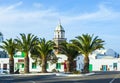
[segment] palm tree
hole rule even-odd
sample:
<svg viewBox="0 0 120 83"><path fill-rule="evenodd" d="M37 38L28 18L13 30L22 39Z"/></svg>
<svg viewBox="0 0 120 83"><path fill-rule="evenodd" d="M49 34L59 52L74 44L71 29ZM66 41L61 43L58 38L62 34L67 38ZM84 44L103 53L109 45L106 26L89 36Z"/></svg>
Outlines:
<svg viewBox="0 0 120 83"><path fill-rule="evenodd" d="M76 51L74 47L72 47L72 43L63 42L60 44L60 48L63 54L64 54L68 57L67 62L67 72L71 72L75 69L73 69L74 67L73 62L74 64L74 60L77 56L79 54L77 50Z"/></svg>
<svg viewBox="0 0 120 83"><path fill-rule="evenodd" d="M89 71L89 56L88 58L89 54L90 54L97 49L104 48L103 46L104 44L103 45L104 41L103 40L98 38L98 36L97 36L93 38L94 35L90 36L92 35L86 34L81 35L83 36L77 36L76 39L72 40L70 41L72 41L74 45L80 53L84 55L84 67L83 71L84 73L88 73Z"/></svg>
<svg viewBox="0 0 120 83"><path fill-rule="evenodd" d="M50 41L46 41L44 37L43 40L41 37L40 39L37 46L34 47L32 51L31 49L31 53L33 54L33 58L38 59L38 57L41 61L42 71L42 73L46 73L47 72L46 67L47 67L47 63L48 59L50 60L51 59L51 55L53 55L53 48L55 44L53 43L55 42L48 40Z"/></svg>
<svg viewBox="0 0 120 83"><path fill-rule="evenodd" d="M4 49L6 52L7 50L7 52L9 56L9 73L12 74L14 73L14 58L13 57L15 53L16 47L15 41L11 38L9 39L5 39L7 40L2 42L3 44L4 45L0 46L0 48Z"/></svg>
<svg viewBox="0 0 120 83"><path fill-rule="evenodd" d="M16 41L18 46L20 46L18 48L20 51L25 53L24 62L24 67L25 65L24 69L24 73L29 73L29 56L28 58L30 51L35 44L38 39L37 36L35 36L29 33L30 34L26 35L23 33L24 34L20 34L21 38L17 37L18 38L14 40Z"/></svg>

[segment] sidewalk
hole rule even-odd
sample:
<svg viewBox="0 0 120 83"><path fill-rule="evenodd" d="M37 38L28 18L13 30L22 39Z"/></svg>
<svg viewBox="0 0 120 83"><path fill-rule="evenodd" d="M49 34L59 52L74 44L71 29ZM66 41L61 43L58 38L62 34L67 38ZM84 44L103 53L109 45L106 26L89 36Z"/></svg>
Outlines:
<svg viewBox="0 0 120 83"><path fill-rule="evenodd" d="M26 74L0 74L0 77L7 76L24 76L22 75L26 76L39 75L56 75L56 73L30 73Z"/></svg>
<svg viewBox="0 0 120 83"><path fill-rule="evenodd" d="M72 77L76 77L85 76L94 75L96 73L92 72L94 73L81 74L71 74L59 73L35 73L23 74L0 74L0 77L7 76L24 76L22 75L26 76L39 75L50 75L63 76Z"/></svg>
<svg viewBox="0 0 120 83"><path fill-rule="evenodd" d="M94 73L81 74L69 74L61 73L57 73L56 76L61 76L74 77L78 77L85 76L94 75L96 73L92 72Z"/></svg>

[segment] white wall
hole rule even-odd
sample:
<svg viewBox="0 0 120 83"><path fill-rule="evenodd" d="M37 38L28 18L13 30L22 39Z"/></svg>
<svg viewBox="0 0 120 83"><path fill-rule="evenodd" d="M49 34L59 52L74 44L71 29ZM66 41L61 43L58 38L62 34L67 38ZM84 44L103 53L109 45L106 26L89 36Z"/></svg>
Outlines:
<svg viewBox="0 0 120 83"><path fill-rule="evenodd" d="M0 58L0 73L3 73L5 71L5 72L9 72L9 59L7 58ZM4 70L3 69L3 64L7 64L7 70Z"/></svg>
<svg viewBox="0 0 120 83"><path fill-rule="evenodd" d="M109 69L108 71L120 71L120 63L119 59L91 59L90 62L91 65L92 63L93 67L93 71L101 71L100 68L102 68L102 65L107 65ZM117 69L113 68L113 63L117 63Z"/></svg>

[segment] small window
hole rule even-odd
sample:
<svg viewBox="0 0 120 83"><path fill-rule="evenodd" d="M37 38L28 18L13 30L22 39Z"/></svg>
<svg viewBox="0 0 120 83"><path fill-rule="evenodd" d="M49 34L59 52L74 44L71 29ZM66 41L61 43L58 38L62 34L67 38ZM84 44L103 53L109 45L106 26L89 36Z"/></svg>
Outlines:
<svg viewBox="0 0 120 83"><path fill-rule="evenodd" d="M36 69L36 63L32 63L32 69Z"/></svg>
<svg viewBox="0 0 120 83"><path fill-rule="evenodd" d="M61 63L56 63L56 69L61 69Z"/></svg>
<svg viewBox="0 0 120 83"><path fill-rule="evenodd" d="M7 70L7 64L3 64L3 70Z"/></svg>

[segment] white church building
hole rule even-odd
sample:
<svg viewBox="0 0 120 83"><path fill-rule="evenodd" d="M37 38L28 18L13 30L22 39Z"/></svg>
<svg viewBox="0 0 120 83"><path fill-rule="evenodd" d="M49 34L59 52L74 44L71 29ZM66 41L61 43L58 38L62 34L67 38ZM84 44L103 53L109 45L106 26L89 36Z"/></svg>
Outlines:
<svg viewBox="0 0 120 83"><path fill-rule="evenodd" d="M92 71L120 71L120 59L118 53L117 53L111 49L107 49L109 50L97 50L90 55L89 54L90 61L89 70ZM62 54L59 54L59 50L56 49L56 55L58 58L58 59L57 63L53 64L52 64L49 62L47 62L47 71L49 72L53 72L51 71L56 70L60 72L64 72L65 65L64 64L67 59L66 55ZM0 50L0 73L8 73L9 71L9 59L7 54L1 49ZM58 45L56 46L59 47L59 43L63 41L66 41L65 35L65 31L61 24L60 24L55 28L54 33L54 39L53 37L54 42ZM15 72L18 68L19 69L21 73L22 72L24 71L24 55L26 55L22 52L17 52L14 56L14 63L15 67L14 70ZM30 72L40 72L41 70L41 68L39 64L36 64L34 60L30 57L28 58L30 58L30 62L28 63L30 63L29 67ZM81 71L82 71L84 65L83 61L84 57L81 55L80 55L75 59L76 61L76 70ZM2 43L3 39L3 35L4 34L0 33L0 44Z"/></svg>

